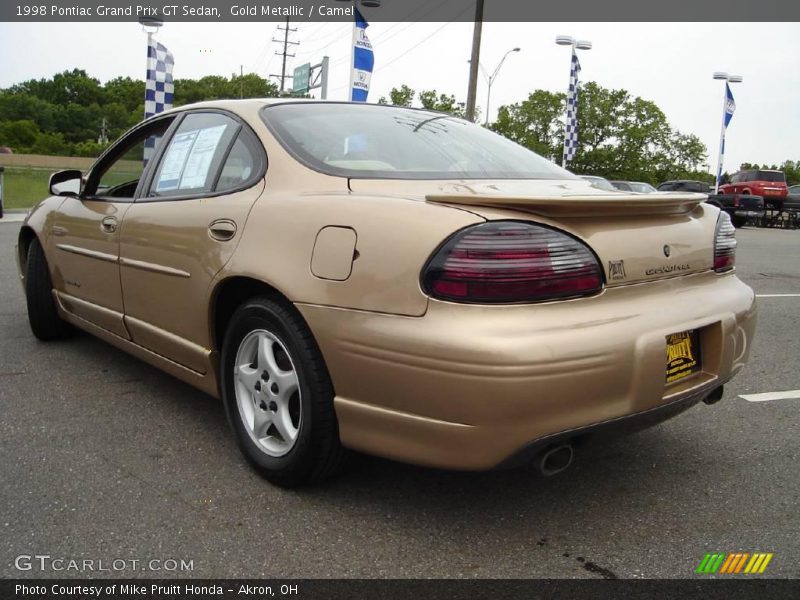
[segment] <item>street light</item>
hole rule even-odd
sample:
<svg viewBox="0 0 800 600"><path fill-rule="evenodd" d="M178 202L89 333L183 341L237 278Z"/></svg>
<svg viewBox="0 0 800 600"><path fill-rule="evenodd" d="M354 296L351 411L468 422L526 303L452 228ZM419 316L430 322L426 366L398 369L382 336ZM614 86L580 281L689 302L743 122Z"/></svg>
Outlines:
<svg viewBox="0 0 800 600"><path fill-rule="evenodd" d="M555 40L557 45L567 46L571 46L573 54L574 54L576 50L590 50L592 47L592 42L585 40L578 40L570 36L562 35L558 35ZM565 150L566 150L567 138L567 129L569 126L569 100L566 107L567 116L565 120ZM562 167L566 167L566 151L562 152ZM575 84L577 89L577 78Z"/></svg>
<svg viewBox="0 0 800 600"><path fill-rule="evenodd" d="M724 143L727 124L726 123L726 117L728 110L728 100L727 96L728 84L733 83L741 83L744 77L737 75L732 75L725 72L713 72L713 79L726 81L726 85L723 91L723 105L721 129L717 173L715 179L715 194L719 194L719 185L721 177L724 152ZM731 110L731 115L733 114L733 110Z"/></svg>
<svg viewBox="0 0 800 600"><path fill-rule="evenodd" d="M489 121L490 103L491 91L492 85L498 75L501 68L508 55L515 52L520 52L520 47L516 47L506 52L491 75L487 76L488 89L487 94L486 119L484 125L488 127Z"/></svg>

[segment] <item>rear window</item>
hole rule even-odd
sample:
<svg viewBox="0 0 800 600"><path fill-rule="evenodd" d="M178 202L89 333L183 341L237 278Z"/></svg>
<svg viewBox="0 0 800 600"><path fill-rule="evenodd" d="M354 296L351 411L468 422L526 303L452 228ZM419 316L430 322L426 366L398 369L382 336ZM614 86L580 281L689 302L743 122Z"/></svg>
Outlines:
<svg viewBox="0 0 800 600"><path fill-rule="evenodd" d="M783 172L775 171L758 171L757 176L757 180L763 181L776 182L785 182L785 175Z"/></svg>
<svg viewBox="0 0 800 600"><path fill-rule="evenodd" d="M332 175L357 178L432 179L470 178L481 179L577 179L574 175L535 153L475 124L441 113L379 105L336 103L296 103L267 106L262 111L262 118L281 144L297 159L311 168Z"/></svg>

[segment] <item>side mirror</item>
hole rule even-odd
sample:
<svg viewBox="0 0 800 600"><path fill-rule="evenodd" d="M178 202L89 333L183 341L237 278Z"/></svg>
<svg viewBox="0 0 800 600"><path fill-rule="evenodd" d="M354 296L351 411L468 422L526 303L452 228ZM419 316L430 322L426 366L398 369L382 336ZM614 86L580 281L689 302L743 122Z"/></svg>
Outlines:
<svg viewBox="0 0 800 600"><path fill-rule="evenodd" d="M82 171L75 169L69 169L56 172L50 176L49 183L49 190L52 195L59 196L77 196L80 194L82 185Z"/></svg>

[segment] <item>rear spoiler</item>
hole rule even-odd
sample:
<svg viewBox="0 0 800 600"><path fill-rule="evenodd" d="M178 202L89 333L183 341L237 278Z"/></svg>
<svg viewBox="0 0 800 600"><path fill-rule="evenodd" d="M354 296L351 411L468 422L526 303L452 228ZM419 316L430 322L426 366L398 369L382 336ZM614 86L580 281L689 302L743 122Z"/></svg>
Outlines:
<svg viewBox="0 0 800 600"><path fill-rule="evenodd" d="M666 192L647 194L607 194L548 196L531 196L498 194L453 192L430 194L426 195L426 200L433 203L507 208L529 212L550 217L567 217L625 216L685 214L689 213L707 198L707 194Z"/></svg>

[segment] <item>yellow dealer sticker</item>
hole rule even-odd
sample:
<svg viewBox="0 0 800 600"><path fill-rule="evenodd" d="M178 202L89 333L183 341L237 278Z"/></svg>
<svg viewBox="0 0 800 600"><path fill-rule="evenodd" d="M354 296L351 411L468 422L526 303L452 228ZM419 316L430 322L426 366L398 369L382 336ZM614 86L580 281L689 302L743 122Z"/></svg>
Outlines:
<svg viewBox="0 0 800 600"><path fill-rule="evenodd" d="M699 337L694 330L669 335L666 339L666 382L671 383L689 376L700 370L700 352Z"/></svg>

